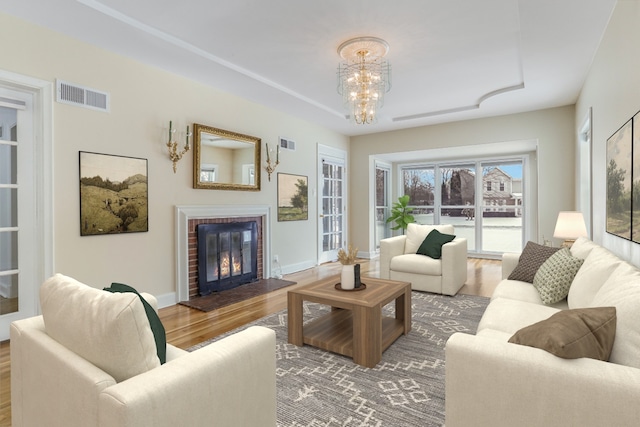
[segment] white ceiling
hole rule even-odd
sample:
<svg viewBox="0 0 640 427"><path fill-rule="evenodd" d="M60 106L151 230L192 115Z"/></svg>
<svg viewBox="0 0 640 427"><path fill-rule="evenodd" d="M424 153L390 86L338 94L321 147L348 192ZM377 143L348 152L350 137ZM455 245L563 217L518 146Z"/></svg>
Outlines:
<svg viewBox="0 0 640 427"><path fill-rule="evenodd" d="M346 135L355 135L563 106L575 103L616 0L304 0L180 0L2 0L0 10L107 49L211 85L220 89L316 123ZM340 59L336 48L345 40L359 36L374 36L386 40L391 47L387 57L392 67L392 87L374 125L355 125L346 120L341 98L337 92L336 68Z"/></svg>

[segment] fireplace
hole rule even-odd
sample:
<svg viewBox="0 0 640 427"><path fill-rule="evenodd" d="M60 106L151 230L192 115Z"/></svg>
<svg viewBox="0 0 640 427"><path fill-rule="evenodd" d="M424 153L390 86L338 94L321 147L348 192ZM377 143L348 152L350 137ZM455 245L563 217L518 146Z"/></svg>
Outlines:
<svg viewBox="0 0 640 427"><path fill-rule="evenodd" d="M198 277L199 294L203 296L215 292L231 289L258 280L258 257L257 253L258 239L257 225L255 221L220 223L198 224L197 229Z"/></svg>

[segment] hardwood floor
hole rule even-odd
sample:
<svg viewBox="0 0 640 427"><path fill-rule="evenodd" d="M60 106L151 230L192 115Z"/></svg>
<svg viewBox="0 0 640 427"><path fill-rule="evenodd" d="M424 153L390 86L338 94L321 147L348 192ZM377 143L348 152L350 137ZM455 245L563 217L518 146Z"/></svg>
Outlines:
<svg viewBox="0 0 640 427"><path fill-rule="evenodd" d="M252 321L286 308L288 287L243 302L206 313L177 304L158 311L166 331L168 343L184 349L244 325ZM501 279L501 262L497 260L468 259L468 280L459 293L473 295L490 296L496 286ZM0 342L0 427L11 427L10 388L10 341ZM297 282L298 287L339 273L341 265L337 263L329 263L318 267L285 276L285 279ZM377 277L379 269L377 260L360 260L363 279L368 276Z"/></svg>

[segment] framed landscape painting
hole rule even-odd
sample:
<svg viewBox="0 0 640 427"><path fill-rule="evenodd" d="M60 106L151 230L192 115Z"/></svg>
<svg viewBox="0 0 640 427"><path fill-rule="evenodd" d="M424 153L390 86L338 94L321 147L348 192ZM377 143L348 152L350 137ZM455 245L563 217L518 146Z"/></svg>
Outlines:
<svg viewBox="0 0 640 427"><path fill-rule="evenodd" d="M296 221L308 219L308 178L307 176L278 173L278 221Z"/></svg>
<svg viewBox="0 0 640 427"><path fill-rule="evenodd" d="M606 198L606 232L627 239L631 239L632 211L632 120L629 120L607 140L606 153L607 157Z"/></svg>
<svg viewBox="0 0 640 427"><path fill-rule="evenodd" d="M80 230L81 236L141 232L148 232L148 176L147 159L136 158L80 151L79 156L80 182Z"/></svg>
<svg viewBox="0 0 640 427"><path fill-rule="evenodd" d="M633 117L632 134L633 132L633 149L632 190L631 198L632 202L632 240L637 243L640 243L640 112Z"/></svg>

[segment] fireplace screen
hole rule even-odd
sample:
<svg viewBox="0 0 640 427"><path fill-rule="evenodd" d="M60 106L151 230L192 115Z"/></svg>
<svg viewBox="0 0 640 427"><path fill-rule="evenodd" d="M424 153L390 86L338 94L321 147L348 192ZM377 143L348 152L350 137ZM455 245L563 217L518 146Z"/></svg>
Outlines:
<svg viewBox="0 0 640 427"><path fill-rule="evenodd" d="M257 224L253 222L214 224L201 224L197 226L198 242L198 278L200 295L207 295L214 292L230 289L257 280Z"/></svg>

